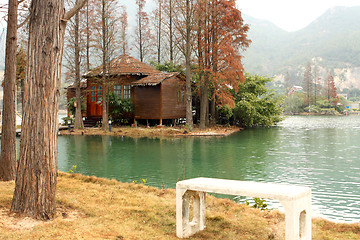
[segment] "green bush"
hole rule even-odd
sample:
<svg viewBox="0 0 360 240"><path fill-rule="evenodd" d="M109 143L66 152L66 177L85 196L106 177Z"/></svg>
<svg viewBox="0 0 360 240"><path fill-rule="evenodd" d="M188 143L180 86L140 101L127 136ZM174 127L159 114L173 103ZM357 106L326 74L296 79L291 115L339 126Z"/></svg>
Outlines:
<svg viewBox="0 0 360 240"><path fill-rule="evenodd" d="M163 64L159 64L152 61L149 63L154 66L157 70L165 72L183 72L183 69L181 65L177 65L171 62L167 62Z"/></svg>
<svg viewBox="0 0 360 240"><path fill-rule="evenodd" d="M334 107L328 99L323 99L325 100L318 101L317 104L320 108L332 108Z"/></svg>
<svg viewBox="0 0 360 240"><path fill-rule="evenodd" d="M322 114L327 115L334 115L338 114L338 111L334 108L322 108L321 111Z"/></svg>
<svg viewBox="0 0 360 240"><path fill-rule="evenodd" d="M113 93L109 93L108 97L109 105L109 115L112 119L114 123L126 124L130 121L128 120L134 117L134 107L133 103L131 99L122 99L118 96Z"/></svg>
<svg viewBox="0 0 360 240"><path fill-rule="evenodd" d="M67 124L73 125L74 123L74 119L71 117L63 117L62 120L64 121L64 125L69 125Z"/></svg>
<svg viewBox="0 0 360 240"><path fill-rule="evenodd" d="M66 104L68 109L69 113L74 116L75 114L75 108L74 104L76 101L76 97L72 97L74 98L69 99ZM81 112L83 113L85 110L85 105L83 99L83 97L81 97Z"/></svg>
<svg viewBox="0 0 360 240"><path fill-rule="evenodd" d="M302 93L293 93L285 99L283 107L284 107L284 112L287 114L297 114L303 112L304 112L304 107L303 109L304 101L304 94Z"/></svg>
<svg viewBox="0 0 360 240"><path fill-rule="evenodd" d="M304 109L305 112L315 113L317 114L322 112L322 110L319 106L313 105L310 106L305 108Z"/></svg>
<svg viewBox="0 0 360 240"><path fill-rule="evenodd" d="M273 80L270 78L247 74L245 83L239 83L239 90L234 94L235 98L234 116L235 120L239 122L241 126L245 127L262 126L271 126L282 120L282 109L280 106L282 102L282 98L278 97L272 92L267 88L267 84Z"/></svg>
<svg viewBox="0 0 360 240"><path fill-rule="evenodd" d="M217 107L218 115L218 122L221 124L225 124L232 123L233 121L233 107L232 109L229 105L225 105L223 106L219 106Z"/></svg>

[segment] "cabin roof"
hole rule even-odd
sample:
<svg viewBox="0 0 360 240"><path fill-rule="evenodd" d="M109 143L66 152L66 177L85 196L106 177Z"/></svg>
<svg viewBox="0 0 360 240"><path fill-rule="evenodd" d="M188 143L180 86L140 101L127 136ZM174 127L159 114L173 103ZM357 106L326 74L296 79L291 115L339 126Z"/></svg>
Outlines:
<svg viewBox="0 0 360 240"><path fill-rule="evenodd" d="M132 86L155 86L170 78L174 76L176 76L180 73L175 72L171 73L165 72L161 72L159 73L153 74L144 78L141 79L133 82L131 85Z"/></svg>
<svg viewBox="0 0 360 240"><path fill-rule="evenodd" d="M110 76L117 75L138 75L142 76L143 75L145 76L156 73L161 73L153 67L149 65L139 61L132 57L128 55L122 55L112 60L110 64ZM89 77L102 76L103 74L103 69L102 65L95 68L84 75L84 77Z"/></svg>
<svg viewBox="0 0 360 240"><path fill-rule="evenodd" d="M82 79L80 82L80 86L81 90L83 88L87 88L87 83L86 79ZM76 88L75 83L75 82L70 85L64 88L65 89L71 89Z"/></svg>

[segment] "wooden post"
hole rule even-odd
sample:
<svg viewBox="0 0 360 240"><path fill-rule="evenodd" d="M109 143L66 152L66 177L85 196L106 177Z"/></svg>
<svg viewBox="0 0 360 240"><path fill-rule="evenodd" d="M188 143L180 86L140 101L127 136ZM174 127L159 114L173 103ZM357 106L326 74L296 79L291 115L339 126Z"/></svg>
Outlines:
<svg viewBox="0 0 360 240"><path fill-rule="evenodd" d="M162 118L160 118L160 124L158 125L162 126Z"/></svg>

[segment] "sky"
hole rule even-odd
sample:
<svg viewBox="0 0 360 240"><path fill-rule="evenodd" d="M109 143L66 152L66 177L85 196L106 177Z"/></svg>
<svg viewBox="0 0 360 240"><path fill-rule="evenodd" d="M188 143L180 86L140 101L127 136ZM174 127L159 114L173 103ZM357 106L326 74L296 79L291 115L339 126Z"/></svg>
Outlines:
<svg viewBox="0 0 360 240"><path fill-rule="evenodd" d="M242 12L253 17L270 21L277 25L279 27L287 31L296 31L305 27L321 15L330 8L337 6L360 6L360 0L237 0L237 5ZM130 11L134 11L135 0L119 0L119 3L127 6ZM9 0L0 0L0 6L7 3ZM152 0L147 0L149 5L151 5ZM129 14L130 18L133 14ZM3 20L1 25L4 25Z"/></svg>
<svg viewBox="0 0 360 240"><path fill-rule="evenodd" d="M286 31L296 31L305 27L320 16L327 10L336 6L360 6L360 0L237 0L238 7L243 13L253 17L270 21Z"/></svg>

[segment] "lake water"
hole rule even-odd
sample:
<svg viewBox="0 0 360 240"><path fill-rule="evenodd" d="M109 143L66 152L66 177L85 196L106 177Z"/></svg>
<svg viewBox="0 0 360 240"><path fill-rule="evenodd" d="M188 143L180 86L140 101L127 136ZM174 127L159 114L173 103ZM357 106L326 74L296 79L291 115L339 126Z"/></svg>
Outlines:
<svg viewBox="0 0 360 240"><path fill-rule="evenodd" d="M77 166L76 172L88 175L111 178L126 182L143 179L147 180L146 184L158 187L175 188L176 181L200 176L241 180L296 184L310 186L313 192L313 215L340 222L360 222L360 116L340 116L333 117L311 116L295 116L287 118L276 127L268 128L257 128L242 131L227 137L219 137L152 139L145 138L135 139L123 137L103 136L59 136L59 145L58 166L61 171L69 171L73 165ZM279 207L278 203L270 201L271 207Z"/></svg>

